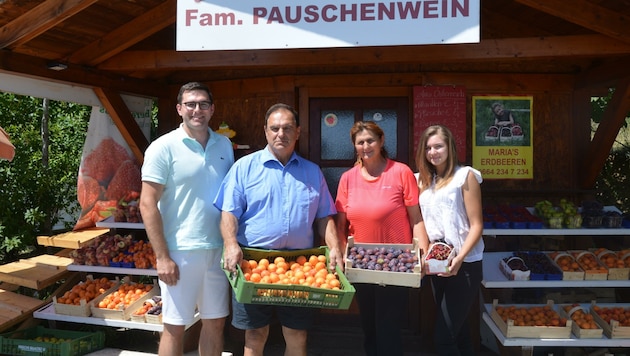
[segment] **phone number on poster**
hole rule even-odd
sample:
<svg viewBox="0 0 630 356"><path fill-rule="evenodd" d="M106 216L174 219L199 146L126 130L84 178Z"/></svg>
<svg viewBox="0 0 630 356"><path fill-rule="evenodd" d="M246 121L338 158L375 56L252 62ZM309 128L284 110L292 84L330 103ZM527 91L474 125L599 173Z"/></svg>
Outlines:
<svg viewBox="0 0 630 356"><path fill-rule="evenodd" d="M485 175L511 176L515 176L527 175L529 174L528 169L518 168L502 169L504 168L499 168L495 169L480 169L482 176Z"/></svg>

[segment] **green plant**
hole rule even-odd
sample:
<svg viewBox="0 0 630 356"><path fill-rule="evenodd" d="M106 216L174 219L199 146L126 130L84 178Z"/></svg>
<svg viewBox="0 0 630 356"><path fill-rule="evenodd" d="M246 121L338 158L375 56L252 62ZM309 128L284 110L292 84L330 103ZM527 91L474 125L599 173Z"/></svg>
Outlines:
<svg viewBox="0 0 630 356"><path fill-rule="evenodd" d="M36 235L51 234L54 226L61 222L64 214L74 215L77 211L76 181L91 108L86 106L68 102L49 101L47 129L41 125L43 114L43 99L0 92L0 124L8 133L17 151L12 162L0 161L0 196L3 203L0 207L0 259L4 263L15 259L22 254L37 248ZM72 227L73 221L67 223L66 228ZM42 133L48 131L47 141Z"/></svg>
<svg viewBox="0 0 630 356"><path fill-rule="evenodd" d="M619 132L608 157L599 175L595 185L597 200L606 205L615 205L621 210L626 213L630 213L630 112L626 118L625 122ZM592 119L592 129L593 135L601 120L602 116L615 90L610 88L608 96L593 98L592 103L593 110Z"/></svg>

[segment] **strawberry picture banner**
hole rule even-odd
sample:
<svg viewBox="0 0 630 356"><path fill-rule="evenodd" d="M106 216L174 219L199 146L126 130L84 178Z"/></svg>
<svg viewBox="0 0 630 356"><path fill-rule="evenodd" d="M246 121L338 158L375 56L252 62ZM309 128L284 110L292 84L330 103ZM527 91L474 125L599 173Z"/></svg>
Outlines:
<svg viewBox="0 0 630 356"><path fill-rule="evenodd" d="M95 226L97 222L114 215L124 206L137 204L141 188L141 181L140 164L135 158L131 150L113 121L103 107L93 107L77 179L77 198L82 211L74 228L75 231ZM126 104L147 137L149 136L152 103L150 99L122 96Z"/></svg>

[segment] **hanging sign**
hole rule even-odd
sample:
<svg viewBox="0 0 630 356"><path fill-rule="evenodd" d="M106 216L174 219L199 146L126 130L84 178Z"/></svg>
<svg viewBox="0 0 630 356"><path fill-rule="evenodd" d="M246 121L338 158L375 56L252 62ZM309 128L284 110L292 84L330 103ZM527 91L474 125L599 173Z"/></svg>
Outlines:
<svg viewBox="0 0 630 356"><path fill-rule="evenodd" d="M417 150L421 134L428 126L436 124L441 124L449 128L455 138L458 157L460 161L465 161L466 157L466 96L465 87L461 86L426 86L424 87L414 87L413 94L414 146L414 150Z"/></svg>
<svg viewBox="0 0 630 356"><path fill-rule="evenodd" d="M372 2L325 0L249 0L177 0L176 47L179 51L260 49L316 48L337 47L412 45L427 44L479 43L480 38L480 0L401 1L385 2Z"/></svg>
<svg viewBox="0 0 630 356"><path fill-rule="evenodd" d="M533 129L532 110L533 96L473 96L472 101L473 123L473 166L480 171L485 179L533 179Z"/></svg>

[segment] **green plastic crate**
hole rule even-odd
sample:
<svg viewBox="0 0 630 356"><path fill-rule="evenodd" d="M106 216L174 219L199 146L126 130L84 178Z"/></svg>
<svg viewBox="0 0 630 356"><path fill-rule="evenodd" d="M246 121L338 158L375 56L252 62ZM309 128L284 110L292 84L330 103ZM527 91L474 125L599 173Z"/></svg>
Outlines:
<svg viewBox="0 0 630 356"><path fill-rule="evenodd" d="M105 336L103 332L85 332L50 329L40 326L36 326L31 328L0 334L0 354L7 355L60 356L77 356L86 354L103 348L105 343ZM57 341L62 338L64 341Z"/></svg>
<svg viewBox="0 0 630 356"><path fill-rule="evenodd" d="M257 283L246 281L239 265L235 273L224 270L232 287L236 300L241 303L321 308L336 309L348 309L355 293L355 289L349 282L339 266L335 267L341 286L339 290L334 290L298 285ZM280 255L287 261L292 261L302 254L306 256L323 254L328 258L328 248L324 246L317 248L298 250L267 250L251 248L242 248L244 259L248 260L252 259L257 260L266 258L271 261Z"/></svg>

